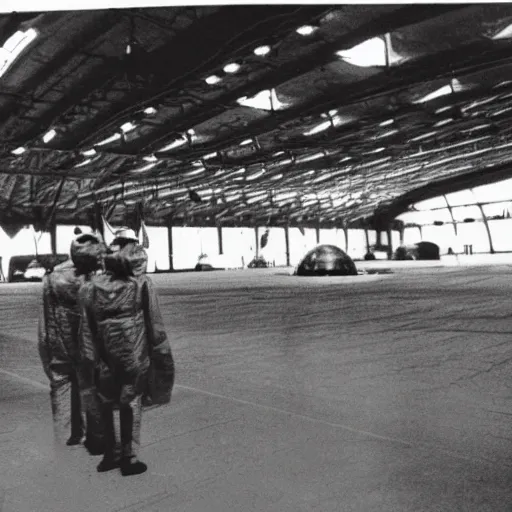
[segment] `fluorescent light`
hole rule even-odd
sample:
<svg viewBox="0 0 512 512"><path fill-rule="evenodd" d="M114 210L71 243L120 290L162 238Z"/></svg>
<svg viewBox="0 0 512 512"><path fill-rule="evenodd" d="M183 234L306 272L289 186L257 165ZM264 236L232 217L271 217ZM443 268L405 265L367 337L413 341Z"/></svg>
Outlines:
<svg viewBox="0 0 512 512"><path fill-rule="evenodd" d="M330 127L331 127L331 121L326 121L317 125L311 129L303 133L303 134L307 136L315 134L326 130Z"/></svg>
<svg viewBox="0 0 512 512"><path fill-rule="evenodd" d="M379 126L387 126L394 123L394 119L389 119L380 123L379 122Z"/></svg>
<svg viewBox="0 0 512 512"><path fill-rule="evenodd" d="M57 133L54 129L50 129L43 137L43 142L46 143L50 142L57 134Z"/></svg>
<svg viewBox="0 0 512 512"><path fill-rule="evenodd" d="M184 177L189 177L201 174L205 171L205 168L203 167L199 168L197 168L183 174Z"/></svg>
<svg viewBox="0 0 512 512"><path fill-rule="evenodd" d="M26 150L27 149L23 147L19 147L15 149L10 152L15 155L19 155L23 154Z"/></svg>
<svg viewBox="0 0 512 512"><path fill-rule="evenodd" d="M22 31L18 31L9 38L0 49L0 78L6 72L14 61L31 42L36 38L38 34L36 30L31 28L24 32Z"/></svg>
<svg viewBox="0 0 512 512"><path fill-rule="evenodd" d="M148 108L144 109L144 113L147 115L153 115L157 113L157 109L153 107L146 107Z"/></svg>
<svg viewBox="0 0 512 512"><path fill-rule="evenodd" d="M253 139L247 139L243 141L238 145L242 146L250 144L253 142Z"/></svg>
<svg viewBox="0 0 512 512"><path fill-rule="evenodd" d="M230 63L223 67L224 72L229 73L235 73L239 70L241 66L237 63Z"/></svg>
<svg viewBox="0 0 512 512"><path fill-rule="evenodd" d="M267 45L263 45L265 46L260 46L254 49L254 54L258 56L264 56L268 54L271 50L271 47Z"/></svg>
<svg viewBox="0 0 512 512"><path fill-rule="evenodd" d="M448 118L441 120L433 125L435 127L439 127L449 123L453 121L453 118Z"/></svg>
<svg viewBox="0 0 512 512"><path fill-rule="evenodd" d="M264 169L260 169L262 170L258 171L251 175L245 177L246 181L251 181L260 177L264 174L265 174L266 170Z"/></svg>
<svg viewBox="0 0 512 512"><path fill-rule="evenodd" d="M126 122L128 123L125 123L120 127L123 132L123 133L127 133L130 131L134 130L136 127L137 126L130 122Z"/></svg>
<svg viewBox="0 0 512 512"><path fill-rule="evenodd" d="M307 156L303 157L299 157L297 160L297 163L302 163L315 160L326 156L328 155L324 152L320 152Z"/></svg>
<svg viewBox="0 0 512 512"><path fill-rule="evenodd" d="M203 156L202 159L206 160L211 159L216 157L218 153L216 152L212 152L214 153L210 153Z"/></svg>
<svg viewBox="0 0 512 512"><path fill-rule="evenodd" d="M92 161L89 157L89 159L87 159L80 163L74 166L76 168L78 168L86 165L90 163Z"/></svg>
<svg viewBox="0 0 512 512"><path fill-rule="evenodd" d="M297 33L303 36L308 36L314 33L318 28L318 27L313 26L309 25L305 25L296 29Z"/></svg>
<svg viewBox="0 0 512 512"><path fill-rule="evenodd" d="M82 153L82 155L89 157L87 156L92 156L96 155L96 150L92 148L92 149L80 152Z"/></svg>
<svg viewBox="0 0 512 512"><path fill-rule="evenodd" d="M152 168L159 164L157 163L151 163L149 164L139 168L134 169L130 172L143 172Z"/></svg>
<svg viewBox="0 0 512 512"><path fill-rule="evenodd" d="M156 156L154 155L151 155L143 157L143 161L144 160L148 162L156 162L158 160Z"/></svg>
<svg viewBox="0 0 512 512"><path fill-rule="evenodd" d="M105 145L118 140L122 137L121 136L119 133L117 133L113 135L96 144L96 146L100 146Z"/></svg>
<svg viewBox="0 0 512 512"><path fill-rule="evenodd" d="M221 81L221 78L216 75L211 75L205 79L206 83L210 85L213 85Z"/></svg>
<svg viewBox="0 0 512 512"><path fill-rule="evenodd" d="M181 139L178 139L167 145L159 149L159 151L166 151L180 147L186 144L187 142L186 138L182 137Z"/></svg>

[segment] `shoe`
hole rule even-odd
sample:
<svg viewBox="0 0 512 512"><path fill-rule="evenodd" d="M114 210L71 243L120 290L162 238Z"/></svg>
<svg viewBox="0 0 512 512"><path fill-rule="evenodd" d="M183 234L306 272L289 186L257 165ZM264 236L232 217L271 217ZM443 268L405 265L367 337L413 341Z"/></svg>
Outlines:
<svg viewBox="0 0 512 512"><path fill-rule="evenodd" d="M84 443L83 443L89 454L93 456L102 455L104 454L105 450L104 443L98 440L86 439Z"/></svg>
<svg viewBox="0 0 512 512"><path fill-rule="evenodd" d="M81 444L82 442L83 437L81 436L75 436L73 435L67 440L66 445L69 446L73 446Z"/></svg>
<svg viewBox="0 0 512 512"><path fill-rule="evenodd" d="M136 475L144 473L147 469L147 465L141 461L137 461L134 457L122 457L120 464L121 474L124 476Z"/></svg>
<svg viewBox="0 0 512 512"><path fill-rule="evenodd" d="M119 460L114 458L111 456L104 456L101 462L98 464L97 469L98 472L106 472L115 469L119 467Z"/></svg>

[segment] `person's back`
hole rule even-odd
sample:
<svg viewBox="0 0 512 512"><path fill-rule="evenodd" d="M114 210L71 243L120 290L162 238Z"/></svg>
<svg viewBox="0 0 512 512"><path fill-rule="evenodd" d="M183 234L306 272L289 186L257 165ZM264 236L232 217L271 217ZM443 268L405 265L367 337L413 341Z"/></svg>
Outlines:
<svg viewBox="0 0 512 512"><path fill-rule="evenodd" d="M150 353L157 354L166 370L167 386L169 394L174 381L174 366L170 346L165 331L156 295L149 277L145 275L147 256L142 246L133 241L105 258L105 273L93 278L80 289L83 321L81 335L81 354L84 364L93 367L99 396L101 401L106 434L106 446L104 459L97 468L101 473L120 466L123 475L138 474L148 469L145 464L137 460L136 454L140 439L140 422L142 395L147 390ZM117 460L115 452L115 435L113 409L116 405L120 408L121 460Z"/></svg>
<svg viewBox="0 0 512 512"><path fill-rule="evenodd" d="M84 424L81 412L80 390L81 386L79 340L79 331L81 320L78 302L79 289L92 273L99 268L105 249L102 239L93 234L81 235L74 240L71 247L71 258L55 267L52 272L43 277L43 303L40 317L38 346L43 368L50 381L52 406L57 441L61 441L63 435L71 429L71 437L67 440L68 445L80 444L83 434ZM88 439L86 445L91 452L97 453L101 451L99 437L98 426L93 424L93 419L88 417Z"/></svg>

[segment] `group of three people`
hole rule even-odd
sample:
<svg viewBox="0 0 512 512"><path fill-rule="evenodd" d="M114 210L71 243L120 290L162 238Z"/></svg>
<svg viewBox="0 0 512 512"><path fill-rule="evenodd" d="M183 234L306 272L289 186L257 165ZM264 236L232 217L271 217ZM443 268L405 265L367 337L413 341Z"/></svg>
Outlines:
<svg viewBox="0 0 512 512"><path fill-rule="evenodd" d="M169 341L165 331L156 293L150 279L146 274L147 256L132 230L123 229L116 232L114 242L107 248L100 235L93 233L80 233L72 242L70 251L71 259L57 266L43 278L43 302L39 325L39 351L44 370L49 379L53 418L57 442L70 445L84 444L91 455L104 455L97 468L100 473L119 467L123 475L141 474L148 468L137 458L140 436L142 402L144 398L155 403L169 402L174 380L174 362ZM119 410L120 443L117 442L114 415L115 409Z"/></svg>

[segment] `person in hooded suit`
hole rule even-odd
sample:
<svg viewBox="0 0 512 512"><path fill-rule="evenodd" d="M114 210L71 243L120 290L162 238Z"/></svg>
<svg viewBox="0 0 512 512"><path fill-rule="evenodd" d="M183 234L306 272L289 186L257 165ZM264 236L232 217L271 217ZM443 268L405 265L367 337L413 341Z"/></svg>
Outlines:
<svg viewBox="0 0 512 512"><path fill-rule="evenodd" d="M82 320L81 341L81 355L83 364L89 368L87 373L97 387L105 430L105 454L96 470L103 472L119 467L123 476L144 473L148 467L137 458L140 441L142 398L147 391L151 358L158 361L165 374L169 394L174 382L174 364L170 345L164 327L156 293L150 278L146 275L147 255L131 230L121 230L116 236L105 259L105 273L94 277L80 289L80 299ZM121 455L117 457L114 412L119 407Z"/></svg>
<svg viewBox="0 0 512 512"><path fill-rule="evenodd" d="M92 234L79 234L73 241L70 249L71 259L55 266L52 272L43 277L43 302L39 319L38 340L39 353L44 370L50 382L50 393L54 427L55 439L58 444L64 444L65 437L68 446L81 444L85 432L84 445L92 455L103 454L103 437L101 417L95 388L85 386L81 370L79 344L80 309L78 303L79 288L95 273L102 268L106 247L100 235Z"/></svg>

